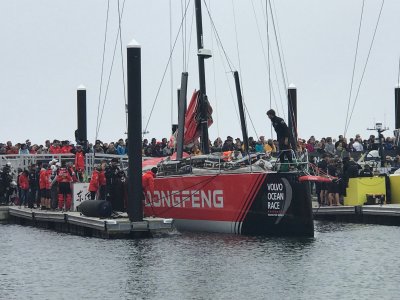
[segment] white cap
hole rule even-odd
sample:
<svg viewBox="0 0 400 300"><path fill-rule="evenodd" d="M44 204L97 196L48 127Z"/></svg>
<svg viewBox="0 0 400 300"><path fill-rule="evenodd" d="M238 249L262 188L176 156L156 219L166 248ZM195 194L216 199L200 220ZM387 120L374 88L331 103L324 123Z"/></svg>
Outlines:
<svg viewBox="0 0 400 300"><path fill-rule="evenodd" d="M141 48L141 45L134 39L133 38L127 46L127 48Z"/></svg>

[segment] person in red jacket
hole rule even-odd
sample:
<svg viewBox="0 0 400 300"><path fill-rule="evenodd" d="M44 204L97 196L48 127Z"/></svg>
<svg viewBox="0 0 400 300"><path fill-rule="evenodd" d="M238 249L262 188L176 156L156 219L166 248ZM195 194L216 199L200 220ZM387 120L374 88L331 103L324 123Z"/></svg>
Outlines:
<svg viewBox="0 0 400 300"><path fill-rule="evenodd" d="M57 154L61 153L61 149L60 144L58 140L54 140L52 145L49 148L49 153L52 154Z"/></svg>
<svg viewBox="0 0 400 300"><path fill-rule="evenodd" d="M71 187L72 177L66 165L65 161L63 161L60 169L58 169L56 177L56 181L58 182L58 208L59 210L63 210L64 206L64 201L65 203L65 210L68 211L70 210L72 199Z"/></svg>
<svg viewBox="0 0 400 300"><path fill-rule="evenodd" d="M29 172L26 170L24 170L20 175L18 179L18 181L21 193L20 206L20 208L23 204L25 208L26 207L28 198L29 186Z"/></svg>
<svg viewBox="0 0 400 300"><path fill-rule="evenodd" d="M52 181L51 177L53 172L51 166L52 165L49 165L46 171L46 190L44 202L44 206L42 203L42 209L51 209L51 191Z"/></svg>
<svg viewBox="0 0 400 300"><path fill-rule="evenodd" d="M98 194L100 184L99 179L100 179L99 176L101 169L101 167L100 166L96 166L92 174L92 176L89 185L89 191L91 195L91 200L95 200L96 196L97 192Z"/></svg>
<svg viewBox="0 0 400 300"><path fill-rule="evenodd" d="M70 144L68 140L64 141L62 141L62 146L60 150L60 153L65 154L67 154L71 153L72 148L73 148Z"/></svg>
<svg viewBox="0 0 400 300"><path fill-rule="evenodd" d="M142 175L142 186L145 200L146 198L146 196L151 203L153 196L154 198L154 178L156 177L157 169L156 167L153 167L151 170Z"/></svg>
<svg viewBox="0 0 400 300"><path fill-rule="evenodd" d="M48 181L47 176L47 170L46 172L47 165L43 165L39 173L39 182L40 196L40 200L38 203L38 207L42 206L42 209L45 205L46 199L46 182Z"/></svg>
<svg viewBox="0 0 400 300"><path fill-rule="evenodd" d="M81 182L83 181L83 177L85 166L85 161L84 163L85 157L85 153L84 153L81 145L76 145L75 162L75 168L77 177L79 182Z"/></svg>

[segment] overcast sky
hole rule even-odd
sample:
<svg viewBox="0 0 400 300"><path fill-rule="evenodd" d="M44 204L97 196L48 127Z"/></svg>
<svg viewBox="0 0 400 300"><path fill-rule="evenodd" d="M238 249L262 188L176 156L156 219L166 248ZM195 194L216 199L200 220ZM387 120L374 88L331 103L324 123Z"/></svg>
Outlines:
<svg viewBox="0 0 400 300"><path fill-rule="evenodd" d="M81 83L87 87L88 107L88 138L93 141L96 134L96 125L100 86L107 5L106 0L31 1L31 0L0 1L0 94L1 116L0 143L9 140L20 142L30 138L33 143L43 143L45 139L73 139L76 126L76 89ZM289 84L294 83L298 89L298 135L306 139L311 135L336 137L344 131L362 1L358 0L275 0L275 21L278 25ZM268 83L268 69L266 60L267 42L265 15L265 1L223 0L207 1L218 33L233 68L239 70L243 85L243 95L254 126L247 120L250 136L271 135L270 123L264 114L270 107ZM400 27L400 0L386 0L368 65L347 135L352 138L358 132L365 138L371 133L365 129L373 126L376 121L384 121L391 134L394 127L394 88L397 83L400 48L400 39L397 32ZM142 76L143 130L149 120L150 112L170 54L170 42L175 40L182 17L182 4L189 1L174 0L140 1L127 0L122 18L122 40L125 69L126 46L133 37L142 45ZM207 89L209 99L214 109L214 124L210 129L210 138L232 136L241 138L233 78L212 32L207 11L203 5L204 47L213 50L213 58L206 61ZM184 40L179 35L172 58L172 72L168 69L149 123L147 138L155 137L159 139L170 136L171 122L176 123L176 90L180 84L180 75L183 70L183 48L188 52L186 59L189 75L189 95L198 86L195 23L190 37L194 1L190 1L187 13ZM122 70L120 48L118 44L102 121L98 137L105 142L125 137L125 121ZM357 90L381 4L381 0L366 0L354 81L353 96ZM272 26L270 22L271 71L274 93L271 106L282 116L286 115L286 98ZM118 24L117 0L111 0L110 5L101 102L103 102L112 59ZM172 39L170 35L170 20L172 28ZM170 16L170 2L172 9L172 20Z"/></svg>

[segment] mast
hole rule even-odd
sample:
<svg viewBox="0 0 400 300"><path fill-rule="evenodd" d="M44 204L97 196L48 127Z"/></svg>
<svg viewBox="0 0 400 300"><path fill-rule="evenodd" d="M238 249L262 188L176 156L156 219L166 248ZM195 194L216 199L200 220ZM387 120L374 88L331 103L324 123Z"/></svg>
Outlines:
<svg viewBox="0 0 400 300"><path fill-rule="evenodd" d="M237 71L235 71L234 74L235 83L239 109L241 125L242 134L245 153L248 154L249 150L248 136L247 132L245 115L243 105L242 95L241 90L239 76Z"/></svg>
<svg viewBox="0 0 400 300"><path fill-rule="evenodd" d="M195 0L196 20L197 38L198 58L199 80L200 91L199 96L200 113L201 131L200 141L201 143L201 149L204 154L209 154L209 146L208 123L207 111L208 109L208 103L207 99L206 92L205 71L204 60L211 57L211 51L203 48L203 36L202 19L201 4L201 0Z"/></svg>
<svg viewBox="0 0 400 300"><path fill-rule="evenodd" d="M187 85L188 79L188 74L187 72L183 72L181 76L181 87L178 94L179 94L178 109L178 131L177 138L176 148L177 157L176 155L177 160L181 160L183 156L184 131L185 116L186 110Z"/></svg>

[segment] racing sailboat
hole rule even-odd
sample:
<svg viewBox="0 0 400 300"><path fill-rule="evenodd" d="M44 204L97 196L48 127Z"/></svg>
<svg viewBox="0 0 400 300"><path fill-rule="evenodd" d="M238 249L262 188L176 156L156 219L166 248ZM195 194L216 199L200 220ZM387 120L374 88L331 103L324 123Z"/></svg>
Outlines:
<svg viewBox="0 0 400 300"><path fill-rule="evenodd" d="M154 190L152 194L149 190L145 198L144 215L173 219L178 230L229 233L251 235L286 236L314 236L314 230L309 182L298 179L304 174L299 171L279 172L265 169L263 165L254 163L257 159L256 155L248 155L240 162L229 162L221 161L221 156L209 154L208 126L210 125L209 108L206 93L205 83L204 60L212 55L203 46L203 39L201 13L201 0L195 0L199 75L200 88L194 100L198 105L198 113L191 117L197 119L198 123L195 131L199 132L202 151L205 155L194 157L182 158L178 147L178 154L176 159L170 158L164 161L154 160L153 164L158 166L159 172L154 182ZM237 84L237 90L245 148L248 151L247 131L245 125L243 108L241 104L241 92ZM179 117L179 125L178 134L183 133L184 119ZM151 161L146 161L147 168L152 165ZM186 125L185 136L188 129Z"/></svg>

